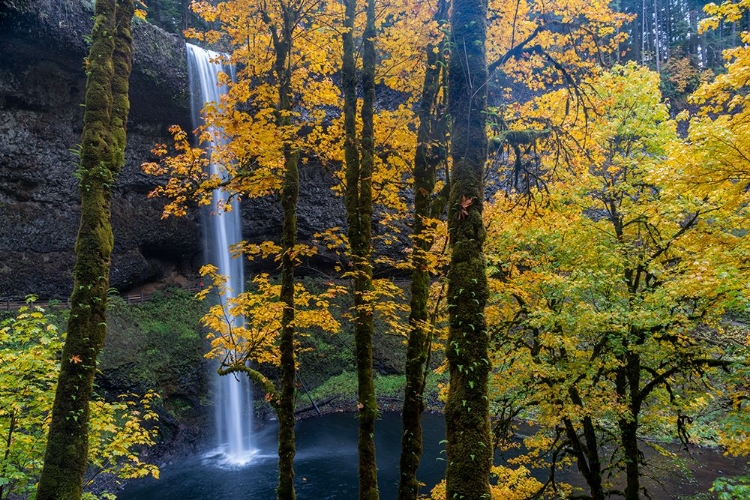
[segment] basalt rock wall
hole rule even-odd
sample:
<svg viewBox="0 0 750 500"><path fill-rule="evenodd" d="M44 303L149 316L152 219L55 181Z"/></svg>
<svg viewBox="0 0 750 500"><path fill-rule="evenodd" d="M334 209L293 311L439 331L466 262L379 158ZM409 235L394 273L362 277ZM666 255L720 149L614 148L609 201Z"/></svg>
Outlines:
<svg viewBox="0 0 750 500"><path fill-rule="evenodd" d="M75 150L81 139L85 86L84 60L93 11L92 2L81 0L0 0L0 299L19 299L32 292L43 298L67 298L72 288L73 251L80 213L75 171ZM157 180L142 173L140 163L152 159L150 149L157 143L169 142L168 128L172 123L191 129L184 40L136 18L133 30L135 50L131 89L131 108L125 166L113 189L112 212L115 241L110 285L122 291L160 279L170 272L193 273L202 262L201 218L195 211L186 218L160 219L163 201L146 198ZM299 208L300 241L312 241L314 233L325 227L346 225L341 202L330 191L331 175L319 167L306 167L302 173L303 190ZM243 203L243 231L247 239L258 241L278 238L281 216L278 201L271 197ZM323 255L310 263L319 269L331 266L332 257ZM257 265L272 270L276 264L267 262Z"/></svg>
<svg viewBox="0 0 750 500"><path fill-rule="evenodd" d="M92 6L79 0L28 0L4 5L0 10L0 203L0 298L18 298L33 292L44 298L65 298L72 289L73 251L80 211L76 180L73 175L76 159L74 152L80 141L85 90L84 58L87 52L86 36L91 30ZM194 219L161 221L161 201L145 199L154 181L141 173L139 165L148 158L154 143L166 141L166 130L170 123L190 124L184 42L146 23L138 22L134 27L135 53L126 164L115 186L112 203L113 221L116 243L112 267L111 286L124 289L155 277L164 272L165 264L183 265L200 251L200 231Z"/></svg>

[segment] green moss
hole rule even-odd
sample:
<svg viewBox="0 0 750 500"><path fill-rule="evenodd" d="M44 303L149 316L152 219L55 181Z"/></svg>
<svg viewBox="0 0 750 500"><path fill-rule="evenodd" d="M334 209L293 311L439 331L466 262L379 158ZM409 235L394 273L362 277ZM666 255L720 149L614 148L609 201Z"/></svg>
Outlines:
<svg viewBox="0 0 750 500"><path fill-rule="evenodd" d="M203 341L201 332L200 319L205 311L205 304L194 299L191 293L180 289L170 289L154 294L148 302L134 305L126 304L119 296L111 297L108 315L108 335L105 346L99 360L99 365L106 383L139 390L155 389L166 397L175 390L193 392L190 388L180 386L195 378L196 370L200 371L203 359Z"/></svg>
<svg viewBox="0 0 750 500"><path fill-rule="evenodd" d="M310 392L315 401L323 401L333 397L337 397L345 401L356 401L357 397L357 373L345 371L332 377ZM405 386L405 375L384 375L375 377L374 381L376 397L381 398L402 398ZM431 373L428 377L425 392L425 398L429 401L434 402L438 400L439 384L447 383L447 374L437 374ZM303 407L308 404L308 399L304 397L298 397L298 406Z"/></svg>

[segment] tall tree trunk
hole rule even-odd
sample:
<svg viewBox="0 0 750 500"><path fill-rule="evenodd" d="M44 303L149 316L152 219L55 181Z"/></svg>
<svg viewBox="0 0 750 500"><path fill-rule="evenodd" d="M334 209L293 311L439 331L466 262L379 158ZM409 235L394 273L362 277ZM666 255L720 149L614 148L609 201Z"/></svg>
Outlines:
<svg viewBox="0 0 750 500"><path fill-rule="evenodd" d="M646 0L641 0L641 32L643 35L641 51L641 59L640 63L644 65L646 64L646 59L648 52L648 41L650 36L649 33L648 26L646 23L648 19L646 16Z"/></svg>
<svg viewBox="0 0 750 500"><path fill-rule="evenodd" d="M374 434L377 410L372 369L372 342L374 331L373 319L371 241L372 207L372 176L374 157L374 125L373 121L375 86L374 78L375 58L375 17L374 0L368 0L363 45L362 89L363 93L361 155L357 145L356 120L356 73L353 31L356 12L356 0L345 0L345 28L349 28L343 36L344 51L342 69L344 96L346 182L345 202L347 211L349 244L354 288L355 332L355 345L357 365L359 422L358 439L358 454L359 500L375 500L379 498Z"/></svg>
<svg viewBox="0 0 750 500"><path fill-rule="evenodd" d="M699 53L700 41L703 35L698 35L697 29L698 23L698 13L696 9L690 8L688 12L689 23L690 37L688 47L688 55L700 65L704 63Z"/></svg>
<svg viewBox="0 0 750 500"><path fill-rule="evenodd" d="M296 240L296 207L299 190L298 155L287 145L284 152L285 158L285 174L281 193L283 214L282 243L282 278L280 299L284 304L280 339L281 385L280 399L277 409L279 425L279 442L278 446L279 462L278 500L295 500L293 461L296 453L295 445L294 418L295 388L294 382L296 366L294 340L295 336L294 317L294 263L291 256Z"/></svg>
<svg viewBox="0 0 750 500"><path fill-rule="evenodd" d="M362 80L363 102L361 117L363 125L362 131L359 185L358 216L360 220L358 227L358 234L353 238L356 242L355 270L355 305L357 312L355 339L357 355L359 418L358 444L359 458L359 500L379 500L375 446L375 422L377 418L377 406L373 376L373 341L374 329L373 304L370 295L373 288L372 278L373 274L371 233L372 215L372 179L374 164L374 109L375 87L375 0L367 0L366 25L363 37L363 57Z"/></svg>
<svg viewBox="0 0 750 500"><path fill-rule="evenodd" d="M283 14L283 23L280 36L275 27L271 27L276 52L275 71L278 80L279 102L277 116L277 123L285 137L283 149L285 170L281 191L281 204L283 213L282 234L281 286L280 299L284 305L280 338L281 384L280 398L276 407L279 425L278 435L279 477L277 496L278 500L294 500L296 496L294 485L294 473L293 464L296 451L295 445L294 418L295 388L294 382L296 370L295 349L294 343L295 337L294 261L292 257L297 235L296 215L299 190L298 152L294 149L286 129L291 125L292 98L291 83L292 74L289 62L292 53L293 33L296 18L287 5L281 2L281 7Z"/></svg>
<svg viewBox="0 0 750 500"><path fill-rule="evenodd" d="M405 370L406 385L402 413L403 429L400 462L399 500L415 500L419 492L419 482L416 475L423 449L423 435L420 416L425 409L424 396L426 373L429 368L430 337L427 310L430 282L430 276L426 256L433 242L424 221L431 216L432 204L431 199L435 188L437 167L443 159L441 144L445 138L441 119L436 114L444 58L443 53L436 44L429 44L426 49L427 59L419 116L420 122L417 134L417 146L414 165L414 204L413 263L409 325L410 329L407 347ZM446 0L440 0L434 18L439 22L445 18L448 4Z"/></svg>
<svg viewBox="0 0 750 500"><path fill-rule="evenodd" d="M63 350L44 463L37 493L38 500L60 499L71 500L81 498L84 473L87 467L89 406L96 369L96 359L103 345L106 333L106 310L111 254L113 246L110 206L111 189L124 157L126 123L129 110L128 89L132 60L132 42L130 26L134 8L133 0L97 0L90 53L87 62L88 75L80 165L81 220L76 245L76 259L68 332Z"/></svg>
<svg viewBox="0 0 750 500"><path fill-rule="evenodd" d="M487 4L485 0L455 0L450 21L452 49L449 68L449 113L453 120L451 134L453 159L449 211L449 228L452 254L448 280L448 302L450 326L446 351L450 374L450 387L445 409L447 440L447 499L490 499L489 474L494 453L490 431L488 398L489 340L484 314L488 294L483 247L486 234L482 219L484 192L483 172L487 156L486 118L487 98L486 25Z"/></svg>
<svg viewBox="0 0 750 500"><path fill-rule="evenodd" d="M632 53L630 59L642 64L643 56L643 35L641 19L642 16L641 11L637 2L628 2L629 8L626 13L636 16L629 24L632 30L632 36L627 42L628 46L632 48Z"/></svg>
<svg viewBox="0 0 750 500"><path fill-rule="evenodd" d="M664 34L665 32L664 55L664 62L667 63L670 61L671 55L671 47L673 42L672 37L672 18L673 14L671 1L667 1L665 5Z"/></svg>

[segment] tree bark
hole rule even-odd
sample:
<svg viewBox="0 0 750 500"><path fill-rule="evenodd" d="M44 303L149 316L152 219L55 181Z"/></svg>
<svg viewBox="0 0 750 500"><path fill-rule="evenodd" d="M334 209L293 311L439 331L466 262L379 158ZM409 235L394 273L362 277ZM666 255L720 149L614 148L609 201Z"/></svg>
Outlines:
<svg viewBox="0 0 750 500"><path fill-rule="evenodd" d="M482 216L484 193L483 173L487 155L486 117L487 99L486 26L487 4L485 0L455 0L450 21L452 49L449 68L449 111L452 118L451 151L453 160L449 209L449 228L452 253L448 282L449 333L446 351L450 374L450 387L445 409L447 440L447 499L490 499L489 475L493 454L489 420L488 388L489 360L489 339L484 314L488 295L483 248L485 232Z"/></svg>
<svg viewBox="0 0 750 500"><path fill-rule="evenodd" d="M351 274L354 288L355 344L357 365L359 422L358 439L359 500L375 500L379 498L374 432L377 409L372 371L373 305L371 295L373 289L371 256L372 192L372 175L374 156L374 130L373 119L374 111L375 23L374 0L368 0L363 46L362 91L363 91L361 153L357 145L356 116L357 108L355 50L353 32L356 13L356 0L346 0L343 42L342 82L344 95L346 187L345 198L352 270Z"/></svg>
<svg viewBox="0 0 750 500"><path fill-rule="evenodd" d="M654 41L655 63L655 68L657 73L660 73L661 69L661 60L660 47L661 41L659 20L658 7L658 0L654 0L653 4L654 12Z"/></svg>
<svg viewBox="0 0 750 500"><path fill-rule="evenodd" d="M37 499L79 499L82 494L83 477L87 466L89 406L96 369L96 358L103 345L106 333L106 309L111 255L113 246L110 206L111 188L123 162L129 104L128 98L129 80L132 64L132 42L130 26L134 8L133 0L97 0L90 53L87 60L88 75L80 165L81 220L76 245L76 261L68 331L63 351L43 468L37 492Z"/></svg>
<svg viewBox="0 0 750 500"><path fill-rule="evenodd" d="M638 446L637 433L639 424L638 420L640 412L641 402L640 388L641 368L640 355L632 351L633 346L629 346L629 351L624 355L623 366L619 368L615 382L618 395L627 404L628 414L618 421L618 425L620 432L620 439L625 461L626 482L625 495L625 500L640 500L640 467L641 457Z"/></svg>
<svg viewBox="0 0 750 500"><path fill-rule="evenodd" d="M363 102L361 113L362 124L361 151L359 182L359 196L357 214L359 221L357 228L359 234L352 234L355 269L355 306L357 313L355 337L358 378L359 421L358 440L359 462L359 500L379 500L379 495L375 449L375 422L377 418L377 406L373 376L373 345L374 325L373 304L370 295L373 289L372 242L371 244L372 206L372 179L374 164L374 110L375 88L375 0L367 0L366 25L363 37L363 57L362 80Z"/></svg>
<svg viewBox="0 0 750 500"><path fill-rule="evenodd" d="M402 413L403 429L400 462L399 500L416 500L420 485L416 475L423 450L423 435L421 423L421 415L425 408L424 395L426 375L429 368L429 357L431 338L428 325L429 317L427 308L429 295L430 277L426 256L433 242L424 221L432 215L432 196L435 189L437 168L444 158L442 152L445 133L441 117L437 116L437 105L444 59L442 50L435 44L428 44L426 51L427 55L426 68L419 114L420 122L417 134L417 145L414 164L414 205L413 262L409 324L410 328L406 354L405 373L406 384ZM434 18L439 22L445 18L448 4L446 0L440 0Z"/></svg>
<svg viewBox="0 0 750 500"><path fill-rule="evenodd" d="M280 37L275 27L272 27L276 55L275 72L278 79L279 100L277 116L277 123L285 136L283 148L285 172L281 190L281 203L283 214L281 246L282 246L280 299L284 305L280 337L281 385L279 402L276 408L279 425L278 435L279 477L277 496L278 500L294 500L296 496L294 485L294 474L293 463L296 452L294 427L295 381L296 366L294 341L295 337L294 260L292 256L297 236L296 214L299 189L298 153L286 135L286 130L291 124L292 98L291 81L292 73L289 61L292 52L293 32L296 19L290 8L282 1L281 6L283 18Z"/></svg>
<svg viewBox="0 0 750 500"><path fill-rule="evenodd" d="M588 484L592 500L605 500L606 496L603 490L601 460L599 454L599 446L594 423L591 417L587 415L582 418L583 436L583 443L569 418L564 419L566 433L580 472ZM572 387L567 391L571 401L584 413L584 403L576 387Z"/></svg>

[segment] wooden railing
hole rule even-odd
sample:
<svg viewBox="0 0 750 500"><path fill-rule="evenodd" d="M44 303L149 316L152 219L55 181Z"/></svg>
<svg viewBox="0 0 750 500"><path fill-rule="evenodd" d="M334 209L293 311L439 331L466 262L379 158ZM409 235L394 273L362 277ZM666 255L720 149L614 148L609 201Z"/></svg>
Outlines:
<svg viewBox="0 0 750 500"><path fill-rule="evenodd" d="M64 309L70 308L69 299L65 300L40 300L33 302L34 306L38 306L47 309L53 308ZM119 296L128 304L137 304L149 301L154 293L146 293L142 292ZM0 312L5 311L16 311L22 307L27 305L27 301L19 301L5 300L0 302ZM198 288L190 288L187 290L196 294L200 289Z"/></svg>

